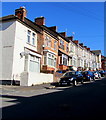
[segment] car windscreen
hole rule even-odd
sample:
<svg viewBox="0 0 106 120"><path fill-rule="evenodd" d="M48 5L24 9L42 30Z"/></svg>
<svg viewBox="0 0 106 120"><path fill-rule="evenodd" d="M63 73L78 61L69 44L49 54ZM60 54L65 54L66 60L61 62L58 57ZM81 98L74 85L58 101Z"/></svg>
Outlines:
<svg viewBox="0 0 106 120"><path fill-rule="evenodd" d="M66 73L62 76L66 77L75 76L75 72L69 72L67 73Z"/></svg>
<svg viewBox="0 0 106 120"><path fill-rule="evenodd" d="M76 76L77 75L83 74L79 71L75 72Z"/></svg>

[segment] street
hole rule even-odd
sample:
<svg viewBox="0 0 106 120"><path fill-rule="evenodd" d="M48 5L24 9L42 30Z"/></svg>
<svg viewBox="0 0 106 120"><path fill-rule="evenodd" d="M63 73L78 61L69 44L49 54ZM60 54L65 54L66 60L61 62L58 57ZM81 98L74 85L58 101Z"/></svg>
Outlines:
<svg viewBox="0 0 106 120"><path fill-rule="evenodd" d="M68 120L66 119L79 120L84 120L88 119L91 120L96 119L105 120L106 118L105 112L106 110L106 78L101 79L103 80L97 80L94 82L88 82L82 85L79 85L75 87L70 86L66 87L54 87L56 88L47 89L48 85L36 86L29 87L13 86L15 87L9 86L4 86L2 89L2 119L15 119L13 120L19 119L17 120L24 119L32 120L39 119L37 120L44 119L51 119L49 120L63 119Z"/></svg>

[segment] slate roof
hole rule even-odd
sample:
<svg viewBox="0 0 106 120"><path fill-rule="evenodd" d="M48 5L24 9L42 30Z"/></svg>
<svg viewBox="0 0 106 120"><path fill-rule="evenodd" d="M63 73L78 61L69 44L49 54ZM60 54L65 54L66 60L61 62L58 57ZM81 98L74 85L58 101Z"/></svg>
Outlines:
<svg viewBox="0 0 106 120"><path fill-rule="evenodd" d="M40 33L42 33L42 28L35 23L30 20L26 18L24 18L24 21L23 21L14 15L10 15L2 17L0 19L1 22L12 20L17 20L23 24L28 26L26 27L29 27Z"/></svg>

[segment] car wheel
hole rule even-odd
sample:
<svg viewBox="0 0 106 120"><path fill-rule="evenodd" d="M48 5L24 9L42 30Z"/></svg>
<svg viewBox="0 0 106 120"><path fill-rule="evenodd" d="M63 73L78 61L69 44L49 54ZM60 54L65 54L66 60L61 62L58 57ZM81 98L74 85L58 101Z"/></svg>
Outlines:
<svg viewBox="0 0 106 120"><path fill-rule="evenodd" d="M77 81L75 79L73 85L76 86L77 85Z"/></svg>
<svg viewBox="0 0 106 120"><path fill-rule="evenodd" d="M70 84L71 83L67 83L68 87Z"/></svg>
<svg viewBox="0 0 106 120"><path fill-rule="evenodd" d="M62 86L62 83L59 83L59 86Z"/></svg>
<svg viewBox="0 0 106 120"><path fill-rule="evenodd" d="M99 77L101 80L101 75Z"/></svg>
<svg viewBox="0 0 106 120"><path fill-rule="evenodd" d="M95 81L96 78L94 76L93 80Z"/></svg>
<svg viewBox="0 0 106 120"><path fill-rule="evenodd" d="M89 80L91 81L92 79L90 76Z"/></svg>
<svg viewBox="0 0 106 120"><path fill-rule="evenodd" d="M81 84L84 84L84 81L82 79Z"/></svg>

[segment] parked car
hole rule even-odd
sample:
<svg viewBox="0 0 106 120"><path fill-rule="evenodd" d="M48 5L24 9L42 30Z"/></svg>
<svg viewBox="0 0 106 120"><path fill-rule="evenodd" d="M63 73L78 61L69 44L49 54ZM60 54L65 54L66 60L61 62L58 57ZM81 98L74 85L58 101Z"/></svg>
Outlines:
<svg viewBox="0 0 106 120"><path fill-rule="evenodd" d="M104 77L106 73L106 71L102 70L98 72L101 74L101 77Z"/></svg>
<svg viewBox="0 0 106 120"><path fill-rule="evenodd" d="M93 72L89 71L84 71L83 74L83 79L84 81L88 81L95 80L95 76Z"/></svg>
<svg viewBox="0 0 106 120"><path fill-rule="evenodd" d="M101 79L101 74L97 71L94 71L95 78L99 79L100 77Z"/></svg>
<svg viewBox="0 0 106 120"><path fill-rule="evenodd" d="M75 71L68 71L70 72L66 72L65 74L62 74L64 75L60 78L59 85L68 85L73 84L75 87L79 81L80 82L83 83L83 76L81 72Z"/></svg>

